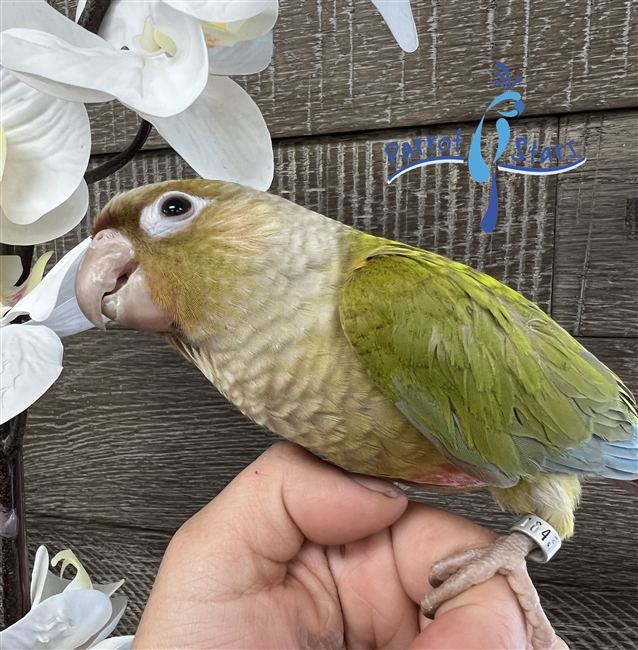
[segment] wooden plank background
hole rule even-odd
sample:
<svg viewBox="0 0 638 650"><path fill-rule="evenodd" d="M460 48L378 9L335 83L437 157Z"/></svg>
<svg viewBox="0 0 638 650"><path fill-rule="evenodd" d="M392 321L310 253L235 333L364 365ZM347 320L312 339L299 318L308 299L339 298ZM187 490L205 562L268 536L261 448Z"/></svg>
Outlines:
<svg viewBox="0 0 638 650"><path fill-rule="evenodd" d="M574 335L638 337L638 238L631 236L627 221L628 201L638 197L638 114L634 111L616 112L563 116L560 122L561 142L577 139L589 161L576 171L560 176L557 203L557 225L554 309L552 313L558 322Z"/></svg>
<svg viewBox="0 0 638 650"><path fill-rule="evenodd" d="M638 246L627 201L638 196L638 7L635 1L573 0L566 2L497 0L412 2L421 42L418 52L407 56L396 47L371 2L364 0L317 0L300 3L282 0L275 35L274 63L262 74L239 80L262 108L275 140L275 178L270 191L355 227L442 253L488 272L534 300L638 392ZM191 366L154 335L120 330L105 334L91 331L66 340L65 372L49 393L30 410L25 455L31 546L46 542L52 550L72 546L101 580L125 576L131 604L121 631L134 632L165 546L176 528L217 494L232 477L273 442L275 436L245 419ZM587 484L575 536L550 567L531 568L551 618L573 648L635 648L638 644L638 559L635 551L638 499L600 481ZM422 167L386 184L391 169L383 152L387 142L454 134L459 127L468 139L494 94L493 68L502 59L514 75L523 75L524 115L512 121L512 143L521 135L544 144L576 142L588 163L571 173L545 178L499 174L500 221L491 236L481 231L480 220L489 198L485 187L472 181L465 165ZM90 213L75 231L47 246L58 257L86 236L91 219L114 193L157 180L194 177L192 170L155 135L144 153L117 174L91 188ZM136 131L137 117L117 104L92 106L94 165L124 146ZM512 522L484 493L450 496L414 494L503 533ZM73 0L55 0L55 6L73 15ZM494 129L487 125L487 148L495 149Z"/></svg>

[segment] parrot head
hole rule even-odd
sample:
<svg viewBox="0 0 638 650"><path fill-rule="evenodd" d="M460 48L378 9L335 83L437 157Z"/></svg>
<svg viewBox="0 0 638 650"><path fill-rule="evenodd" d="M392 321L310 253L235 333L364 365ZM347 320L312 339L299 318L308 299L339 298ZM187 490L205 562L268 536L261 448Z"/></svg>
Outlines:
<svg viewBox="0 0 638 650"><path fill-rule="evenodd" d="M279 202L291 204L277 197L228 182L201 180L181 180L144 186L116 196L103 208L92 228L93 240L80 266L76 279L76 293L79 306L87 318L99 328L104 329L102 314L123 327L160 332L193 329L214 311L210 305L232 304L239 278L250 267L253 274L260 254L273 241L271 235L277 231L277 215L281 213Z"/></svg>

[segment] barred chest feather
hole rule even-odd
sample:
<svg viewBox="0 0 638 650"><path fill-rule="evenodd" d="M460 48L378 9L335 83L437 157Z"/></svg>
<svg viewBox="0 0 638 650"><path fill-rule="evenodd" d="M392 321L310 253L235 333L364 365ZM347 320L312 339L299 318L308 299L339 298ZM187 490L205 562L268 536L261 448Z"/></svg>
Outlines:
<svg viewBox="0 0 638 650"><path fill-rule="evenodd" d="M226 313L216 315L214 324L171 342L201 370L220 392L255 422L351 471L421 482L427 474L447 463L439 453L399 412L374 384L361 365L342 331L339 315L339 292L346 269L348 239L354 233L337 222L318 216L301 227L279 227L274 230L268 251L255 260L252 274L237 281L243 305L232 316Z"/></svg>

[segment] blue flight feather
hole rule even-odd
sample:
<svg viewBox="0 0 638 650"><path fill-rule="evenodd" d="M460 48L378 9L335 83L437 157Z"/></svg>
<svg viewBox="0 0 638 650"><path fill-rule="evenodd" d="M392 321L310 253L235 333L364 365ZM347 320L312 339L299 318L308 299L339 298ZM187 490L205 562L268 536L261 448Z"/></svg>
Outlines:
<svg viewBox="0 0 638 650"><path fill-rule="evenodd" d="M548 457L542 464L542 470L560 473L572 473L618 480L638 480L638 425L633 425L634 434L630 439L622 441L606 441L594 434L584 447L574 450L568 455L558 458Z"/></svg>

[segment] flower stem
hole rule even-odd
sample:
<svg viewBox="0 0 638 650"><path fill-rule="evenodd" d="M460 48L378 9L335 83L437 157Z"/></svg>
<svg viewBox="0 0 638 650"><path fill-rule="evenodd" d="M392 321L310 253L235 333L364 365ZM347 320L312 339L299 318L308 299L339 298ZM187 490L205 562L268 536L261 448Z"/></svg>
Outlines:
<svg viewBox="0 0 638 650"><path fill-rule="evenodd" d="M9 626L24 616L30 609L29 579L24 496L24 478L22 452L25 427L27 415L25 411L0 426L0 513L0 589L2 608L0 608L0 629Z"/></svg>
<svg viewBox="0 0 638 650"><path fill-rule="evenodd" d="M137 134L129 146L121 153L99 166L87 171L84 176L86 183L91 184L97 182L116 172L130 162L142 148L150 133L152 126L148 121L142 120ZM77 24L96 34L112 0L88 0Z"/></svg>
<svg viewBox="0 0 638 650"><path fill-rule="evenodd" d="M104 17L112 1L113 0L88 0L82 13L77 22L82 27L95 34L97 33Z"/></svg>
<svg viewBox="0 0 638 650"><path fill-rule="evenodd" d="M142 148L150 133L152 126L148 121L142 120L137 134L129 146L123 151L101 165L87 171L84 176L85 180L88 184L94 183L114 173L123 167L135 157Z"/></svg>

